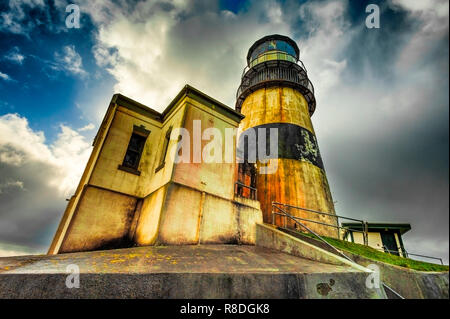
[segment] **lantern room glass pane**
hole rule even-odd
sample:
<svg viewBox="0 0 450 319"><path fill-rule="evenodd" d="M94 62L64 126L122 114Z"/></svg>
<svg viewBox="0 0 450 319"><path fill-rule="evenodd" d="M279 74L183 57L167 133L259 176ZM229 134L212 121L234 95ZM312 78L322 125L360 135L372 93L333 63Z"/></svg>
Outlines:
<svg viewBox="0 0 450 319"><path fill-rule="evenodd" d="M268 56L264 53L271 51L276 51L285 53L289 56L284 55L284 59L282 56L280 59L287 60L291 61L291 59L295 61L296 55L295 49L291 45L284 41L280 40L269 40L257 46L253 51L251 55L251 61L250 59L251 66L267 60L273 60L278 58L272 55ZM290 56L294 57L295 58L288 57Z"/></svg>

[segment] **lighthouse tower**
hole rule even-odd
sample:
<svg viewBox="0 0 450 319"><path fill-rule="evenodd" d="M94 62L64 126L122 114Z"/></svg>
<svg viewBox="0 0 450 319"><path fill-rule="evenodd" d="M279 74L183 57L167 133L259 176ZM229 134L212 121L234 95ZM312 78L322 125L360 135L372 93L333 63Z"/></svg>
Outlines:
<svg viewBox="0 0 450 319"><path fill-rule="evenodd" d="M316 107L313 85L308 78L306 69L300 59L299 48L293 40L285 36L275 34L263 37L254 43L248 51L247 61L237 93L236 109L246 116L240 123L239 131L241 135L251 128L257 133L259 128L278 130L278 153L275 159L277 168L275 172L261 173L260 168L263 164L258 159L251 169L245 168L244 162L239 169L238 178L244 183L249 180L256 189L256 196L261 205L264 222L272 223L273 203L280 203L291 206L282 206L290 215L315 221L303 223L320 234L337 237L336 229L322 224L336 224L334 206L311 119ZM286 226L284 217L275 215L275 223L280 226ZM311 211L320 211L331 215L319 214ZM294 227L293 223L288 220L286 225Z"/></svg>

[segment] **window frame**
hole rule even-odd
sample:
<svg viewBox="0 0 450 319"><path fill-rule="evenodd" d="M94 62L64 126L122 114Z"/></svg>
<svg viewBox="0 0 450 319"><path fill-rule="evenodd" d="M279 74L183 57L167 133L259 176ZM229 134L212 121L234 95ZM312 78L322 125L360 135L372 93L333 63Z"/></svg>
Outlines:
<svg viewBox="0 0 450 319"><path fill-rule="evenodd" d="M173 127L171 125L167 131L166 131L163 144L163 148L162 148L160 157L158 165L156 169L155 168L155 173L162 169L165 165L165 161L167 156L168 149L170 142L170 138L172 131Z"/></svg>
<svg viewBox="0 0 450 319"><path fill-rule="evenodd" d="M146 129L142 124L141 126L133 125L133 130L130 136L127 148L124 155L123 159L122 164L119 164L118 169L134 174L139 176L142 173L138 169L147 140L149 135L150 135L151 131ZM137 154L136 166L131 166L125 163L126 156L131 152ZM132 141L134 136L138 136L143 138L141 146L139 150L132 148Z"/></svg>

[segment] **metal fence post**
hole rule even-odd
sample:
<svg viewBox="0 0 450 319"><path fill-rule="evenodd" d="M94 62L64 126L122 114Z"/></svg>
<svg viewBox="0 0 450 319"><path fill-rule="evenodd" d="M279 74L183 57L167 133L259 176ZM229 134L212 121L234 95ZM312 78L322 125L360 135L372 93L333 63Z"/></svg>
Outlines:
<svg viewBox="0 0 450 319"><path fill-rule="evenodd" d="M275 210L274 203L272 200L272 224L275 225Z"/></svg>
<svg viewBox="0 0 450 319"><path fill-rule="evenodd" d="M365 245L368 246L368 222L364 222L364 238L365 236L364 241Z"/></svg>
<svg viewBox="0 0 450 319"><path fill-rule="evenodd" d="M339 218L340 217L336 216L337 222L337 226L339 227L340 226L339 222ZM338 239L340 240L340 228L338 228Z"/></svg>

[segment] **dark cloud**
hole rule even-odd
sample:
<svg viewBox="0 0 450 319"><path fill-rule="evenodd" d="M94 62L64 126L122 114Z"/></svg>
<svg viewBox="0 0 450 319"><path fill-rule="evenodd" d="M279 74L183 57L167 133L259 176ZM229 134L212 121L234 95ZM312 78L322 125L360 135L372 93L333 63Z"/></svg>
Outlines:
<svg viewBox="0 0 450 319"><path fill-rule="evenodd" d="M50 239L47 233L56 231L55 220L59 219L66 204L64 199L55 187L48 186L48 179L55 174L52 166L37 162L31 162L18 167L0 163L0 176L2 176L2 181L19 181L23 183L23 189L10 187L4 190L0 195L0 218L2 222L0 224L0 243L12 243L25 246L30 246L34 249L46 249Z"/></svg>
<svg viewBox="0 0 450 319"><path fill-rule="evenodd" d="M448 262L449 208L449 153L448 44L448 29L418 18L403 11L401 19L393 20L388 28L397 23L394 29L383 30L383 23L380 31L358 30L343 52L349 55L350 64L343 75L344 83L339 84L318 107L319 118L313 117L333 194L339 213L372 221L395 222L410 222L413 228L404 238L406 249L416 253L441 257ZM369 32L374 33L371 40L366 40ZM427 28L435 31L430 33Z"/></svg>

